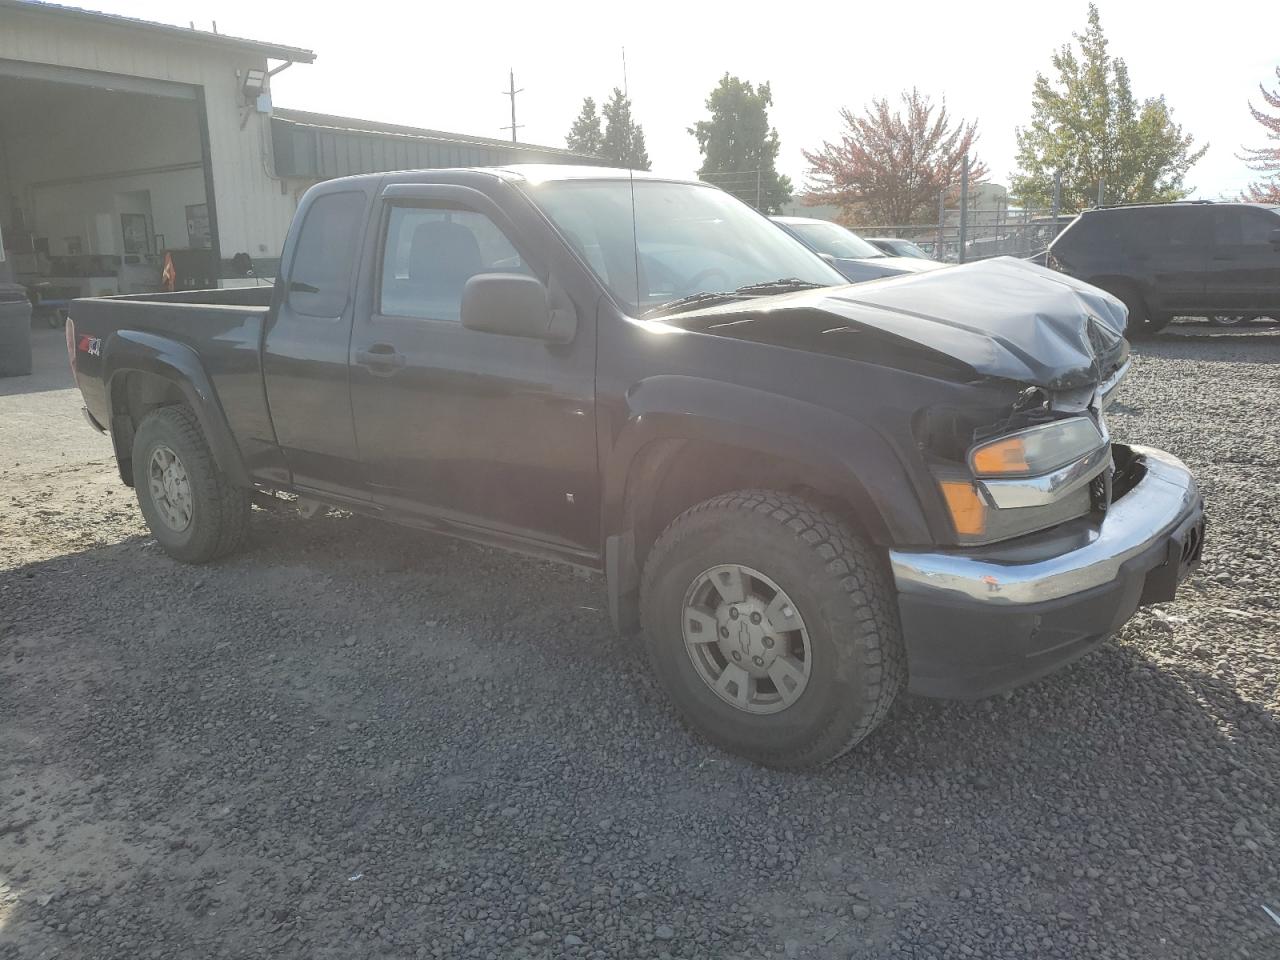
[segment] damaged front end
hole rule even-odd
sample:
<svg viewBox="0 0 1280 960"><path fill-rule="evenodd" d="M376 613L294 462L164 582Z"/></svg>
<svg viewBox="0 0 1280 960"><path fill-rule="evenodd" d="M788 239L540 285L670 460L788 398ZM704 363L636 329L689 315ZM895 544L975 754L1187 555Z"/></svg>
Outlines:
<svg viewBox="0 0 1280 960"><path fill-rule="evenodd" d="M940 493L959 543L973 545L997 542L1044 530L1086 515L1104 516L1114 496L1115 457L1104 415L1130 368L1127 360L1118 370L1083 393L1078 389L1054 392L1040 387L1025 387L1011 408L993 419L989 410L925 408L917 414L913 428L920 451Z"/></svg>

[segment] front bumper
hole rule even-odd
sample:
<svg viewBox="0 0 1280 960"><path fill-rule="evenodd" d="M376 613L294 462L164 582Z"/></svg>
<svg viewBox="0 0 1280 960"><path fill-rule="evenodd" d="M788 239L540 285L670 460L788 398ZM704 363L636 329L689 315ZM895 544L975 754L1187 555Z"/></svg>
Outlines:
<svg viewBox="0 0 1280 960"><path fill-rule="evenodd" d="M1128 620L1139 605L1173 599L1177 584L1200 562L1204 525L1201 495L1188 469L1174 457L1152 448L1132 447L1133 463L1141 478L1112 505L1101 523L1085 518L1046 532L987 547L941 552L890 551L890 561L897 588L912 691L923 695L962 698L982 697L1040 677L1090 651Z"/></svg>

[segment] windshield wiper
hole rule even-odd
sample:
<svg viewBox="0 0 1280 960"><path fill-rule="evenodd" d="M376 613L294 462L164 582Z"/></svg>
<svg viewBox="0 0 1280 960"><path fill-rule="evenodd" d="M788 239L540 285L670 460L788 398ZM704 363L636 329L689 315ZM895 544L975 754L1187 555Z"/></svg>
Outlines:
<svg viewBox="0 0 1280 960"><path fill-rule="evenodd" d="M689 307L729 301L805 289L819 288L823 285L792 277L744 285L732 291L706 292L696 293L661 304L645 312L642 316L648 318L664 315Z"/></svg>
<svg viewBox="0 0 1280 960"><path fill-rule="evenodd" d="M820 288L822 284L803 280L795 277L790 277L746 285L736 289L735 293L741 294L746 293L767 293Z"/></svg>
<svg viewBox="0 0 1280 960"><path fill-rule="evenodd" d="M700 292L663 303L645 312L641 317L649 318L675 312L687 307L715 302L725 302L737 299L747 299L751 294L743 294L733 291L722 291L720 292Z"/></svg>

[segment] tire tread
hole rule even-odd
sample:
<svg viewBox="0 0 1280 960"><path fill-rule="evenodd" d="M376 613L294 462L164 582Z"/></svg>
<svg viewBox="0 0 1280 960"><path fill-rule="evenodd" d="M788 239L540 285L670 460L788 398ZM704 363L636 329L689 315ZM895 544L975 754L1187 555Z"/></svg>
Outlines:
<svg viewBox="0 0 1280 960"><path fill-rule="evenodd" d="M769 519L822 559L833 583L844 591L860 624L872 628L862 632L867 641L861 666L865 677L864 708L857 723L847 730L835 729L835 722L813 737L810 747L799 752L754 754L754 759L775 767L807 767L825 764L847 753L882 722L906 681L906 658L900 639L898 619L886 570L869 545L851 532L841 518L797 495L777 491L748 489L721 494L691 507L675 519L658 538L648 556L642 577L641 596L648 596L666 559L696 528L695 519L708 514L753 512ZM647 631L652 625L646 622L647 605L642 603L642 625Z"/></svg>

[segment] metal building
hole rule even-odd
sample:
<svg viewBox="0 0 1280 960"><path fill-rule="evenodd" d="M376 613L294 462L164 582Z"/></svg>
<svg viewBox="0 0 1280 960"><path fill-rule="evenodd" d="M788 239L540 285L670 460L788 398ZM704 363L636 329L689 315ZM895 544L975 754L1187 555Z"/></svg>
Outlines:
<svg viewBox="0 0 1280 960"><path fill-rule="evenodd" d="M535 162L592 162L563 150L276 108L271 101L271 75L291 65L312 63L313 51L29 0L0 0L0 255L9 257L11 271L49 308L67 297L155 289L166 252L175 260L182 285L199 285L237 275L247 253L260 276L271 274L300 193L319 180L352 173L402 168Z"/></svg>

